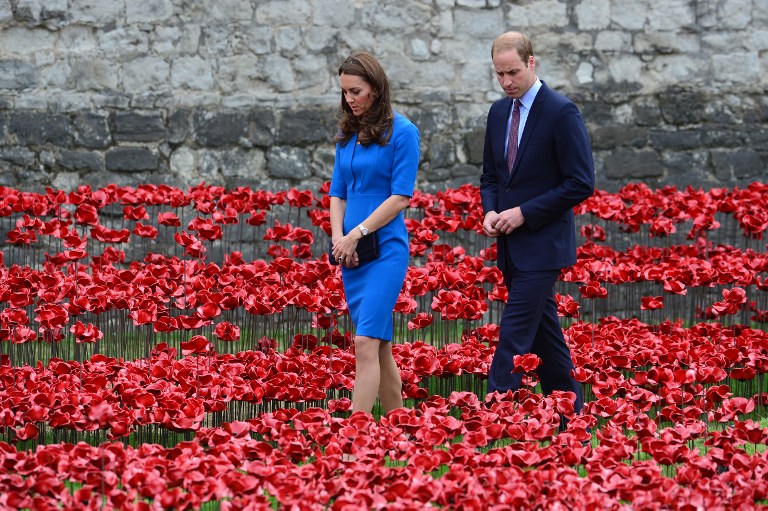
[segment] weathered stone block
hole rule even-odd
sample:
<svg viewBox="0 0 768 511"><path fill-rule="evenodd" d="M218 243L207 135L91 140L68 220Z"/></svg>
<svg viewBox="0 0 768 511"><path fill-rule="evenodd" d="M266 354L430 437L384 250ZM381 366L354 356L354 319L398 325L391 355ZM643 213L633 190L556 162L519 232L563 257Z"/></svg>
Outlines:
<svg viewBox="0 0 768 511"><path fill-rule="evenodd" d="M74 119L74 134L75 144L86 148L95 149L107 147L111 142L111 135L107 115L99 113L80 113Z"/></svg>
<svg viewBox="0 0 768 511"><path fill-rule="evenodd" d="M313 172L315 176L323 181L331 181L335 159L335 147L330 145L323 145L314 151L312 156L313 168Z"/></svg>
<svg viewBox="0 0 768 511"><path fill-rule="evenodd" d="M142 55L133 60L123 63L123 86L126 91L133 93L139 93L152 90L159 90L169 88L169 81L171 65L162 58L154 56L144 56Z"/></svg>
<svg viewBox="0 0 768 511"><path fill-rule="evenodd" d="M150 172L140 172L132 173L103 171L94 173L88 175L88 183L95 189L102 188L113 184L119 187L124 187L128 186L135 187L137 183L158 184L165 184L174 186L173 177ZM161 180L161 183L156 182Z"/></svg>
<svg viewBox="0 0 768 511"><path fill-rule="evenodd" d="M599 30L607 28L610 23L610 4L609 0L585 0L576 6L575 10L578 26L580 30Z"/></svg>
<svg viewBox="0 0 768 511"><path fill-rule="evenodd" d="M541 27L559 27L567 25L569 21L566 4L553 0L544 0L534 3L521 5L515 2L510 4L507 14L507 21L509 25L503 25L502 27L492 24L495 20L486 18L485 32L481 22L470 34L485 38L488 33L498 34L505 30L506 26L519 27L525 27L530 31L528 27L536 26Z"/></svg>
<svg viewBox="0 0 768 511"><path fill-rule="evenodd" d="M689 152L665 152L663 155L663 161L666 171L666 180L668 184L676 186L681 190L690 185L699 186L705 186L714 182L714 176L711 170L709 151L703 150Z"/></svg>
<svg viewBox="0 0 768 511"><path fill-rule="evenodd" d="M422 108L412 109L403 109L399 111L414 124L418 128L421 138L428 134L440 133L451 123L452 109L443 107L430 108L426 106Z"/></svg>
<svg viewBox="0 0 768 511"><path fill-rule="evenodd" d="M37 71L35 66L28 62L20 60L13 59L11 60L4 60L0 61L0 89L6 89L19 90L36 87Z"/></svg>
<svg viewBox="0 0 768 511"><path fill-rule="evenodd" d="M284 112L281 119L276 140L276 143L283 145L304 145L310 143L316 143L329 142L333 139L334 131L333 127L330 125L334 118L332 111L323 111L315 109L303 109Z"/></svg>
<svg viewBox="0 0 768 511"><path fill-rule="evenodd" d="M171 83L173 87L181 89L194 89L206 91L213 89L215 83L212 66L211 62L200 57L195 56L193 57L181 57L174 60L171 69Z"/></svg>
<svg viewBox="0 0 768 511"><path fill-rule="evenodd" d="M711 148L720 147L733 148L748 145L749 137L749 130L734 129L732 126L709 126L702 128L702 146Z"/></svg>
<svg viewBox="0 0 768 511"><path fill-rule="evenodd" d="M427 146L427 157L432 167L445 167L452 166L456 162L455 153L455 143L449 139L434 136Z"/></svg>
<svg viewBox="0 0 768 511"><path fill-rule="evenodd" d="M702 139L701 130L668 131L654 130L650 132L650 141L652 146L657 150L662 151L667 150L678 151L695 149L701 147Z"/></svg>
<svg viewBox="0 0 768 511"><path fill-rule="evenodd" d="M696 17L695 6L686 0L666 0L662 6L660 2L649 2L649 8L647 12L647 16L649 31L658 31L675 30L683 26L688 26L695 23Z"/></svg>
<svg viewBox="0 0 768 511"><path fill-rule="evenodd" d="M704 109L707 99L702 92L694 91L680 91L670 90L659 95L659 100L661 112L663 119L671 124L680 125L691 124L701 122L703 115Z"/></svg>
<svg viewBox="0 0 768 511"><path fill-rule="evenodd" d="M575 95L572 95L571 98L578 107L587 125L603 125L615 123L615 118L613 114L613 110L611 105L601 101L590 100L582 99Z"/></svg>
<svg viewBox="0 0 768 511"><path fill-rule="evenodd" d="M375 9L365 9L361 10L362 20L363 24L372 28L375 32L386 33L392 30L401 35L413 27L413 20L418 19L428 19L431 14L431 10L429 5L422 2L400 1L390 1L385 3L383 2Z"/></svg>
<svg viewBox="0 0 768 511"><path fill-rule="evenodd" d="M279 178L295 180L299 180L306 179L312 176L312 170L309 157L309 153L307 150L293 147L277 146L273 146L267 153L267 170L271 178Z"/></svg>
<svg viewBox="0 0 768 511"><path fill-rule="evenodd" d="M181 147L173 152L170 157L170 170L184 181L186 182L190 182L195 178L197 157L196 152L186 147Z"/></svg>
<svg viewBox="0 0 768 511"><path fill-rule="evenodd" d="M608 30L599 32L595 41L595 49L606 52L631 51L631 42L632 38L630 33L619 31Z"/></svg>
<svg viewBox="0 0 768 511"><path fill-rule="evenodd" d="M0 115L0 145L5 145L7 137L6 132L8 124L8 116L5 112Z"/></svg>
<svg viewBox="0 0 768 511"><path fill-rule="evenodd" d="M235 21L252 20L254 9L251 0L221 0L212 2L206 14L217 20L228 22ZM295 11L293 6L288 2L281 2L279 6L275 6L276 9L285 9L289 12L301 16L300 11ZM272 4L272 2L255 2L256 5L263 4ZM302 1L301 4L305 4L308 2Z"/></svg>
<svg viewBox="0 0 768 511"><path fill-rule="evenodd" d="M757 126L753 126L748 132L748 146L756 148L760 152L768 152L768 127Z"/></svg>
<svg viewBox="0 0 768 511"><path fill-rule="evenodd" d="M273 110L269 109L257 109L252 111L248 114L249 130L248 141L252 144L259 147L269 147L274 143L275 137L273 132L275 124L275 115Z"/></svg>
<svg viewBox="0 0 768 511"><path fill-rule="evenodd" d="M479 185L480 176L482 171L479 167L470 165L459 165L449 168L438 168L430 169L428 182L420 178L420 181L425 181L425 186L418 186L419 190L429 193L433 193L439 190L444 190L448 188L457 188L466 184Z"/></svg>
<svg viewBox="0 0 768 511"><path fill-rule="evenodd" d="M107 24L117 21L124 15L125 3L121 0L72 0L69 9L71 18L83 22L97 24Z"/></svg>
<svg viewBox="0 0 768 511"><path fill-rule="evenodd" d="M224 152L221 156L221 173L225 178L238 177L249 178L253 179L255 176L264 175L265 167L265 155L263 151L256 149L234 149Z"/></svg>
<svg viewBox="0 0 768 511"><path fill-rule="evenodd" d="M153 171L158 169L159 158L157 154L150 149L145 147L118 147L107 151L105 157L105 166L107 170L114 171L134 172L141 171Z"/></svg>
<svg viewBox="0 0 768 511"><path fill-rule="evenodd" d="M612 124L611 125L599 126L594 127L590 132L590 140L592 148L596 150L610 149L622 147L644 148L648 142L648 133L646 129L638 127Z"/></svg>
<svg viewBox="0 0 768 511"><path fill-rule="evenodd" d="M0 164L0 186L13 187L17 187L18 185L15 173L11 169L2 168L6 166L1 164Z"/></svg>
<svg viewBox="0 0 768 511"><path fill-rule="evenodd" d="M62 190L66 192L70 192L77 189L77 187L81 184L79 172L61 172L56 175L51 184L54 189L58 190Z"/></svg>
<svg viewBox="0 0 768 511"><path fill-rule="evenodd" d="M2 1L0 4L0 22L6 23L12 21L14 18L14 14L11 5L9 1Z"/></svg>
<svg viewBox="0 0 768 511"><path fill-rule="evenodd" d="M193 126L194 136L197 142L206 147L221 147L231 145L238 145L242 139L247 138L249 125L247 115L240 113L214 112L213 113L200 110L193 115Z"/></svg>
<svg viewBox="0 0 768 511"><path fill-rule="evenodd" d="M117 112L112 117L112 121L114 125L114 132L113 136L115 141L137 141L154 142L166 140L166 129L160 111L146 113L124 112Z"/></svg>
<svg viewBox="0 0 768 511"><path fill-rule="evenodd" d="M635 122L639 126L657 126L662 120L660 108L657 102L652 98L644 98L637 101L634 105L633 109Z"/></svg>
<svg viewBox="0 0 768 511"><path fill-rule="evenodd" d="M9 130L10 134L15 135L18 144L24 146L30 146L43 145L49 143L63 147L68 147L72 145L73 136L69 118L63 115L32 112L18 112L10 114Z"/></svg>
<svg viewBox="0 0 768 511"><path fill-rule="evenodd" d="M324 59L317 58L315 54L302 54L296 60L296 84L299 89L308 89L314 87L320 87L325 86L332 77L328 71L329 67ZM305 47L302 51L306 51Z"/></svg>
<svg viewBox="0 0 768 511"><path fill-rule="evenodd" d="M172 16L174 8L173 3L169 0L145 0L141 2L126 2L126 16L129 23L156 22L166 20Z"/></svg>
<svg viewBox="0 0 768 511"><path fill-rule="evenodd" d="M735 178L742 179L765 175L765 165L757 152L750 148L740 148L735 150L720 150L712 151L712 163L718 173L723 172L732 173Z"/></svg>
<svg viewBox="0 0 768 511"><path fill-rule="evenodd" d="M69 67L71 87L78 91L99 90L117 90L119 81L112 62L107 61L90 57L70 59Z"/></svg>
<svg viewBox="0 0 768 511"><path fill-rule="evenodd" d="M636 179L660 177L664 172L662 162L658 153L651 150L642 150L638 151L634 150L621 148L614 151L605 159L604 170L606 177L610 178L627 179Z"/></svg>
<svg viewBox="0 0 768 511"><path fill-rule="evenodd" d="M743 112L740 121L746 124L758 124L766 123L768 120L766 105L762 97L756 101L751 98L745 98L742 107Z"/></svg>
<svg viewBox="0 0 768 511"><path fill-rule="evenodd" d="M204 181L207 183L218 184L224 181L220 171L221 162L220 151L214 150L202 150L197 152L196 157L196 167L192 169L191 176L197 176L197 181Z"/></svg>
<svg viewBox="0 0 768 511"><path fill-rule="evenodd" d="M476 128L468 132L464 136L464 143L466 148L467 162L471 164L482 164L483 160L483 156L485 135L485 129Z"/></svg>
<svg viewBox="0 0 768 511"><path fill-rule="evenodd" d="M189 125L188 112L185 110L177 110L168 118L168 142L172 144L177 144L181 143L186 139L189 129Z"/></svg>
<svg viewBox="0 0 768 511"><path fill-rule="evenodd" d="M44 52L52 52L55 46L56 38L53 32L43 28L34 28L19 26L11 26L0 30L0 48L2 48L4 54L31 55L41 52L43 57Z"/></svg>
<svg viewBox="0 0 768 511"><path fill-rule="evenodd" d="M293 92L295 89L295 78L291 60L280 55L269 54L258 61L257 68L258 72L264 77L271 88L278 92Z"/></svg>
<svg viewBox="0 0 768 511"><path fill-rule="evenodd" d="M713 123L727 125L739 124L743 119L742 105L738 104L729 104L728 102L713 98L709 102L708 108L704 111L704 120L709 123Z"/></svg>
<svg viewBox="0 0 768 511"><path fill-rule="evenodd" d="M294 23L296 19L311 19L312 11L311 3L304 0L285 0L280 2L259 2L255 12L256 18L260 23L276 25L289 24ZM229 0L232 2L239 1L245 3L250 11L250 2L243 0ZM243 19L251 19L249 17Z"/></svg>
<svg viewBox="0 0 768 511"><path fill-rule="evenodd" d="M0 160L11 163L16 165L28 167L34 165L36 154L26 147L0 147Z"/></svg>
<svg viewBox="0 0 768 511"><path fill-rule="evenodd" d="M648 14L648 0L612 0L610 13L611 17L611 21L623 29L628 30L642 30L646 22Z"/></svg>
<svg viewBox="0 0 768 511"><path fill-rule="evenodd" d="M90 152L66 150L62 150L59 155L58 164L65 169L74 170L100 171L105 168L104 155L98 152Z"/></svg>
<svg viewBox="0 0 768 511"><path fill-rule="evenodd" d="M350 8L339 8L338 0L315 0L313 9L312 18L315 25L322 27L334 27L344 29L349 26L354 24L355 16L355 10Z"/></svg>

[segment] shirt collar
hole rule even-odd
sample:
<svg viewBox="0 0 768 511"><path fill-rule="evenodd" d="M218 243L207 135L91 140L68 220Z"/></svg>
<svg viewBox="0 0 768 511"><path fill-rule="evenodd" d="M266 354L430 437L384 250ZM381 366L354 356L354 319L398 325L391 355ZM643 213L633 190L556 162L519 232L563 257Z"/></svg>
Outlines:
<svg viewBox="0 0 768 511"><path fill-rule="evenodd" d="M535 98L543 83L536 76L536 80L534 83L529 89L519 100L524 107L529 111Z"/></svg>

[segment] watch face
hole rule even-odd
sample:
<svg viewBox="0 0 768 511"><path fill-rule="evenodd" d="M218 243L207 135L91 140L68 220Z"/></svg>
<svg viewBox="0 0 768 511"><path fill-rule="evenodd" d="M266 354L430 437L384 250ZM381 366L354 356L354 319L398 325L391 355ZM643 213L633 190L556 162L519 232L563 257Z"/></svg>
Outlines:
<svg viewBox="0 0 768 511"><path fill-rule="evenodd" d="M361 232L362 232L363 236L367 236L369 234L369 230L363 226L361 224L360 228Z"/></svg>

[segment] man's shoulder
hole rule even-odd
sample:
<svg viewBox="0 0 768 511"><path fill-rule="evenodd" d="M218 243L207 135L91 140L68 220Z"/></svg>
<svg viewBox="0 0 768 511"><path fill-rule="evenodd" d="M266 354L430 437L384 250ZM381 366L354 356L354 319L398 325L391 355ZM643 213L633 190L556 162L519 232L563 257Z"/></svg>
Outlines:
<svg viewBox="0 0 768 511"><path fill-rule="evenodd" d="M498 99L492 103L489 109L489 116L498 115L502 115L506 116L509 112L511 105L511 99L506 96Z"/></svg>
<svg viewBox="0 0 768 511"><path fill-rule="evenodd" d="M573 103L573 101L564 94L557 91L549 87L542 81L542 85L537 95L536 101L545 101L549 103L554 106L565 105L563 104Z"/></svg>

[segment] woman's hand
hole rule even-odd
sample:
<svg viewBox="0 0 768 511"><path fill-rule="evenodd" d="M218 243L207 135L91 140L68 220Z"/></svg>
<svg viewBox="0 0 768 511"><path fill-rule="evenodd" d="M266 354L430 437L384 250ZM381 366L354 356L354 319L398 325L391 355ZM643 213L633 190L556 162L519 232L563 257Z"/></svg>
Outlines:
<svg viewBox="0 0 768 511"><path fill-rule="evenodd" d="M333 244L332 253L341 266L353 268L359 265L359 259L356 250L358 242L358 239L348 235L339 238L333 239Z"/></svg>

